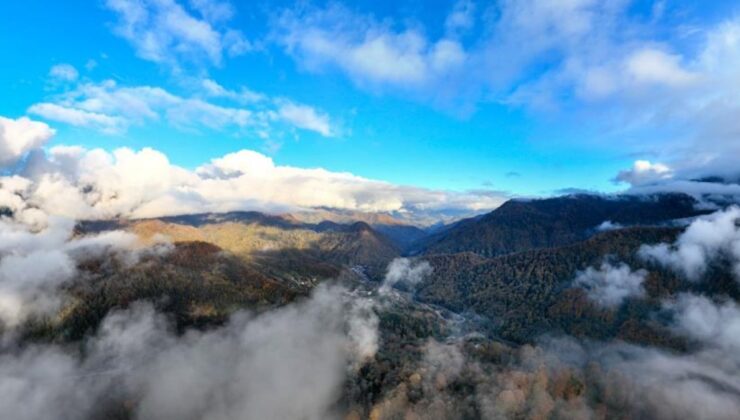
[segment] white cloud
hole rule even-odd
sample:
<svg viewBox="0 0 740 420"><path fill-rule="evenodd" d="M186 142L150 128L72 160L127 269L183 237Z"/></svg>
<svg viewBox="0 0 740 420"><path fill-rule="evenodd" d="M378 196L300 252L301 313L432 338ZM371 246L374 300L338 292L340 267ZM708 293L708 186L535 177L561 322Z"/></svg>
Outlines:
<svg viewBox="0 0 740 420"><path fill-rule="evenodd" d="M696 220L680 235L674 244L643 245L638 254L645 259L655 261L671 268L686 276L690 280L697 281L704 275L710 262L724 256L728 257L736 276L740 281L740 227L737 226L737 222L740 217L740 208L736 207L730 208Z"/></svg>
<svg viewBox="0 0 740 420"><path fill-rule="evenodd" d="M596 227L596 230L600 232L614 230L622 228L623 226L618 223L615 223L610 220L606 220L600 224Z"/></svg>
<svg viewBox="0 0 740 420"><path fill-rule="evenodd" d="M659 158L678 174L690 177L716 175L715 170L740 175L731 157L740 152L736 141L740 128L736 116L740 108L738 97L740 58L740 23L735 16L717 24L698 26L687 38L685 34L666 37L659 22L645 25L631 15L630 1L600 2L588 0L565 2L539 1L504 1L497 19L489 23L493 35L485 42L484 67L494 88L494 97L507 96L507 103L549 109L565 108L577 112L582 119L585 113L598 129L596 136L610 138L604 133L615 132L616 140L635 139L637 147L661 151ZM653 175L667 176L665 172Z"/></svg>
<svg viewBox="0 0 740 420"><path fill-rule="evenodd" d="M241 32L223 26L233 15L234 11L230 4L213 0L192 0L189 5L199 14L200 18L175 0L106 0L106 7L118 15L118 20L114 27L114 32L132 44L138 56L144 59L168 65L178 69L183 62L221 65L224 51L232 55L245 52L251 49L251 44L246 40Z"/></svg>
<svg viewBox="0 0 740 420"><path fill-rule="evenodd" d="M490 100L515 105L538 107L544 104L559 104L561 98L575 96L577 100L609 99L616 95L627 97L658 88L685 87L700 79L699 73L686 68L688 64L681 55L651 40L649 31L638 30L639 24L630 19L627 1L600 2L592 0L557 1L509 0L485 7L465 0L461 0L454 4L444 23L444 35L432 40L420 25L402 25L388 19L382 21L335 5L326 8L284 12L276 22L274 37L294 59L310 70L319 70L329 67L339 68L362 86L387 86L402 91L422 91L435 99L444 86L455 86L454 92L442 92L443 96L472 96L468 100ZM469 38L461 36L476 24L478 18L484 29ZM477 5L485 8L476 13Z"/></svg>
<svg viewBox="0 0 740 420"><path fill-rule="evenodd" d="M68 107L53 103L43 102L32 105L27 112L45 119L80 127L92 128L110 134L120 133L128 124L124 118L104 114L71 107Z"/></svg>
<svg viewBox="0 0 740 420"><path fill-rule="evenodd" d="M412 219L424 215L439 218L451 214L469 214L498 207L506 198L488 193L457 193L402 186L318 168L308 169L277 165L268 157L253 151L245 150L214 159L192 171L171 164L165 155L153 149L132 150L118 149L111 153L99 149L87 150L80 148L54 147L46 155L38 153L30 157L21 177L5 177L0 180L0 198L5 189L9 198L19 195L42 211L77 219L104 219L114 217L150 217L201 212L220 212L250 209L268 211L321 207L329 207L362 211L396 212ZM14 209L23 210L23 203L14 203Z"/></svg>
<svg viewBox="0 0 740 420"><path fill-rule="evenodd" d="M333 134L328 116L324 113L320 113L310 106L297 104L290 102L284 102L279 107L277 112L280 118L296 127L316 132L326 137L332 136Z"/></svg>
<svg viewBox="0 0 740 420"><path fill-rule="evenodd" d="M624 300L631 297L642 297L646 294L643 285L647 272L644 270L632 271L630 267L625 264L621 264L614 266L605 262L597 269L590 267L583 271L578 273L574 281L574 285L585 289L589 298L599 305L608 308L613 308L621 305Z"/></svg>
<svg viewBox="0 0 740 420"><path fill-rule="evenodd" d="M0 169L6 166L11 166L27 153L32 150L41 147L54 135L55 131L44 123L30 120L29 118L23 117L16 120L0 116Z"/></svg>
<svg viewBox="0 0 740 420"><path fill-rule="evenodd" d="M377 86L388 85L404 89L426 85L461 67L466 61L466 52L459 42L452 38L442 38L431 42L421 31L411 28L398 31L369 17L357 14L337 4L323 10L314 9L306 13L284 12L278 20L275 37L285 50L309 69L318 70L327 67L336 67L345 72L357 83ZM452 17L452 25L462 25L463 16ZM455 13L465 13L458 9Z"/></svg>
<svg viewBox="0 0 740 420"><path fill-rule="evenodd" d="M709 176L723 176L737 179L740 175L734 158L740 151L737 140L740 130L740 124L736 117L740 111L740 103L738 99L740 58L740 19L730 18L711 27L700 28L693 37L697 46L688 52L680 53L667 51L650 53L641 57L640 71L641 75L636 81L650 81L654 84L663 84L660 91L637 89L631 97L640 99L625 104L625 110L635 126L633 133L645 128L652 138L657 134L665 138L663 143L652 146L658 150L663 149L662 160L667 161L679 179L691 179Z"/></svg>
<svg viewBox="0 0 740 420"><path fill-rule="evenodd" d="M266 100L268 98L264 95L243 87L239 91L235 91L227 89L212 79L204 79L201 83L203 89L208 96L213 97L230 99L240 103L254 103Z"/></svg>
<svg viewBox="0 0 740 420"><path fill-rule="evenodd" d="M548 111L567 110L576 123L587 117L594 134L581 142L629 141L625 153L644 151L646 144L661 152L657 158L678 173L690 168L693 173L719 167L740 176L732 157L740 153L737 138L740 134L738 88L740 84L740 20L732 16L718 23L691 23L692 31L665 31L666 19L687 20L657 4L649 23L626 1L573 0L569 1L507 0L488 5L461 0L453 5L441 28L424 27L424 23L378 16L335 5L322 8L302 7L284 12L274 21L273 39L297 62L310 71L340 70L362 88L388 91L441 103L461 104L463 109L481 101ZM477 24L476 31L464 31Z"/></svg>
<svg viewBox="0 0 740 420"><path fill-rule="evenodd" d="M82 347L49 345L30 346L0 355L0 403L6 416L21 420L43 418L88 418L98 414L104 401L127 407L134 418L223 419L295 419L317 420L338 417L336 406L341 397L348 367L371 355L354 352L369 344L354 341L366 336L355 330L358 326L377 329L377 325L365 325L357 319L356 302L343 289L320 286L308 299L261 314L237 313L221 328L203 332L194 330L178 335L165 317L147 304L134 304L126 310L113 311L105 317L97 331L87 339Z"/></svg>
<svg viewBox="0 0 740 420"><path fill-rule="evenodd" d="M735 355L727 351L688 351L679 354L651 347L639 346L622 343L600 343L580 345L571 343L559 347L551 345L546 354L550 364L566 363L574 361L581 366L597 363L607 373L597 380L604 389L609 389L607 399L625 411L630 411L636 415L662 419L677 418L716 419L733 419L740 408L737 393L740 383L737 378L738 371ZM592 407L599 407L603 402L598 400ZM588 410L584 417L588 417L592 412Z"/></svg>
<svg viewBox="0 0 740 420"><path fill-rule="evenodd" d="M681 56L674 54L670 54L656 49L646 48L635 52L627 58L626 65L626 69L629 75L638 83L650 83L663 84L671 86L684 86L697 80L697 76L681 67Z"/></svg>
<svg viewBox="0 0 740 420"><path fill-rule="evenodd" d="M203 79L201 85L206 96L230 100L234 105L217 104L198 97L185 97L177 95L158 87L148 86L122 86L112 80L106 80L100 83L86 82L77 84L67 91L51 97L51 101L37 103L28 108L28 112L49 120L97 130L107 134L124 134L129 127L164 121L177 128L185 130L211 129L216 130L232 129L239 133L269 131L275 115L280 116L277 120L297 128L318 132L326 137L334 133L327 115L307 105L297 104L283 100L267 102L266 97L244 88L238 92L229 90L210 79Z"/></svg>
<svg viewBox="0 0 740 420"><path fill-rule="evenodd" d="M728 353L736 355L740 348L740 308L734 301L729 301L719 304L715 303L706 297L687 294L681 294L675 302L669 302L664 306L674 312L675 316L673 328L675 332L699 341L706 345L724 350ZM740 357L734 356L734 359L740 361Z"/></svg>
<svg viewBox="0 0 740 420"><path fill-rule="evenodd" d="M627 190L627 194L644 195L649 195L663 193L683 193L691 196L697 200L697 208L701 208L711 210L715 210L728 203L735 203L740 202L740 185L736 183L722 183L690 180L674 179L669 179L665 181L654 183L634 186Z"/></svg>
<svg viewBox="0 0 740 420"><path fill-rule="evenodd" d="M649 184L672 178L674 174L670 167L664 164L651 162L646 160L638 160L634 162L632 169L622 171L616 176L615 181L628 183L634 186Z"/></svg>
<svg viewBox="0 0 740 420"><path fill-rule="evenodd" d="M33 224L27 226L28 218L20 211L10 220L6 217L0 219L0 234L3 238L3 242L0 246L0 322L5 327L15 327L31 315L50 314L58 309L63 299L63 294L59 292L58 287L78 275L77 264L95 256L99 257L112 250L133 250L137 243L135 235L117 231L111 231L96 236L82 237L73 237L74 220L44 216L40 219L30 220ZM5 190L5 181L0 180L0 189Z"/></svg>
<svg viewBox="0 0 740 420"><path fill-rule="evenodd" d="M393 287L400 284L410 287L414 287L431 274L433 270L430 264L425 261L416 261L406 258L396 258L388 265L386 274L380 289L381 293L385 293Z"/></svg>
<svg viewBox="0 0 740 420"><path fill-rule="evenodd" d="M75 67L69 64L58 64L53 66L50 70L49 75L52 79L65 82L72 82L78 79L79 74Z"/></svg>

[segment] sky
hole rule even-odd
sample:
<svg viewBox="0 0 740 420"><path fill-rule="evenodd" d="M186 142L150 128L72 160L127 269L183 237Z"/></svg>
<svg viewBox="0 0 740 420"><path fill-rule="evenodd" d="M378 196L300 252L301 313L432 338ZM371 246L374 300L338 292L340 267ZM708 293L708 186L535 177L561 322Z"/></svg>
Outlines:
<svg viewBox="0 0 740 420"><path fill-rule="evenodd" d="M513 196L544 196L577 190L616 192L659 180L711 175L731 171L738 148L740 97L740 5L731 1L641 0L359 1L107 0L58 2L30 0L6 3L0 21L0 46L5 56L0 71L0 116L10 123L25 118L45 124L51 131L32 144L49 152L63 145L114 153L122 148L136 152L150 148L165 156L169 164L200 175L208 163L244 150L269 158L276 167L314 169L385 183L395 188L450 193L444 198L478 197L467 209L485 209ZM5 159L17 169L29 146Z"/></svg>

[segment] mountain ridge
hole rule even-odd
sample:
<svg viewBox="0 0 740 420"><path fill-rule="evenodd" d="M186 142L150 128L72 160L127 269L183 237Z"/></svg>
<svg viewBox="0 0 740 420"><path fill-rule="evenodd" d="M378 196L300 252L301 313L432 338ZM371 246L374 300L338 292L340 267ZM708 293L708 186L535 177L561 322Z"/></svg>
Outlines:
<svg viewBox="0 0 740 420"><path fill-rule="evenodd" d="M510 200L495 210L484 215L459 221L452 226L417 242L410 247L409 255L428 255L463 252L472 252L488 257L532 249L565 245L583 240L598 231L599 225L605 222L621 225L651 225L667 223L673 220L706 214L708 211L696 209L697 201L689 195L678 193L667 193L647 196L622 195L613 197L580 194L533 200Z"/></svg>

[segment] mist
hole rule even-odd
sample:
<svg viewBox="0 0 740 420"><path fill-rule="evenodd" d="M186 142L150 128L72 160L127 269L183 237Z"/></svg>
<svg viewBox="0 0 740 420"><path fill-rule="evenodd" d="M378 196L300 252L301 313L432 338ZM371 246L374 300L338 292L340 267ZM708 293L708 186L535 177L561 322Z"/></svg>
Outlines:
<svg viewBox="0 0 740 420"><path fill-rule="evenodd" d="M181 335L175 333L167 316L157 313L150 304L138 303L127 309L110 312L94 335L86 339L81 349L53 345L18 347L5 351L0 359L0 403L6 416L17 419L106 417L106 410L128 409L136 419L315 419L340 418L341 409L337 406L346 375L352 365L370 357L377 344L368 341L366 328L375 328L373 322L365 318L369 315L354 307L348 291L342 288L321 286L307 300L257 316L244 311L233 315L224 327L208 331L190 330Z"/></svg>

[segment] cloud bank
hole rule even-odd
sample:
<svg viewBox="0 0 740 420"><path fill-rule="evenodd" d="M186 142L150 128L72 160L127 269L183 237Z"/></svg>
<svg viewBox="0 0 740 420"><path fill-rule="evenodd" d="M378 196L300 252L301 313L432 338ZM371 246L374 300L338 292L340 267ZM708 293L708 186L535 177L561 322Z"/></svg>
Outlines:
<svg viewBox="0 0 740 420"><path fill-rule="evenodd" d="M54 314L63 305L65 296L60 288L83 274L77 267L86 262L102 259L114 260L125 265L132 265L145 253L155 253L160 254L169 250L168 245L156 243L153 247L144 247L135 235L127 232L114 230L83 236L74 233L75 220L42 214L41 210L33 209L31 218L22 209L17 218L5 216L0 217L0 237L4 238L0 246L0 331L15 328L29 318Z"/></svg>
<svg viewBox="0 0 740 420"><path fill-rule="evenodd" d="M46 152L35 150L26 159L26 164L13 175L0 178L0 206L11 210L17 218L32 219L39 216L35 211L77 219L142 218L170 215L245 210L279 211L324 207L371 212L393 212L413 218L418 215L445 217L482 211L497 207L504 201L504 197L490 194L445 192L397 185L318 168L308 169L277 165L268 157L254 151L244 150L222 156L191 170L171 164L163 153L147 148L137 151L125 148L109 152L99 149L88 150L78 147L57 146ZM42 141L51 131L43 131ZM47 128L42 124L34 127Z"/></svg>
<svg viewBox="0 0 740 420"><path fill-rule="evenodd" d="M257 316L237 312L223 328L205 332L191 331L176 336L166 316L156 313L149 304L134 304L129 309L110 312L94 336L89 337L81 351L55 346L31 346L4 353L0 356L0 402L5 414L17 419L53 418L86 418L96 415L104 417L125 408L137 419L277 419L300 418L315 420L339 417L338 404L346 374L353 361L373 354L354 352L373 343L354 343L354 337L366 337L367 333L356 329L366 327L364 322L353 322L352 303L344 290L319 287L310 299Z"/></svg>

